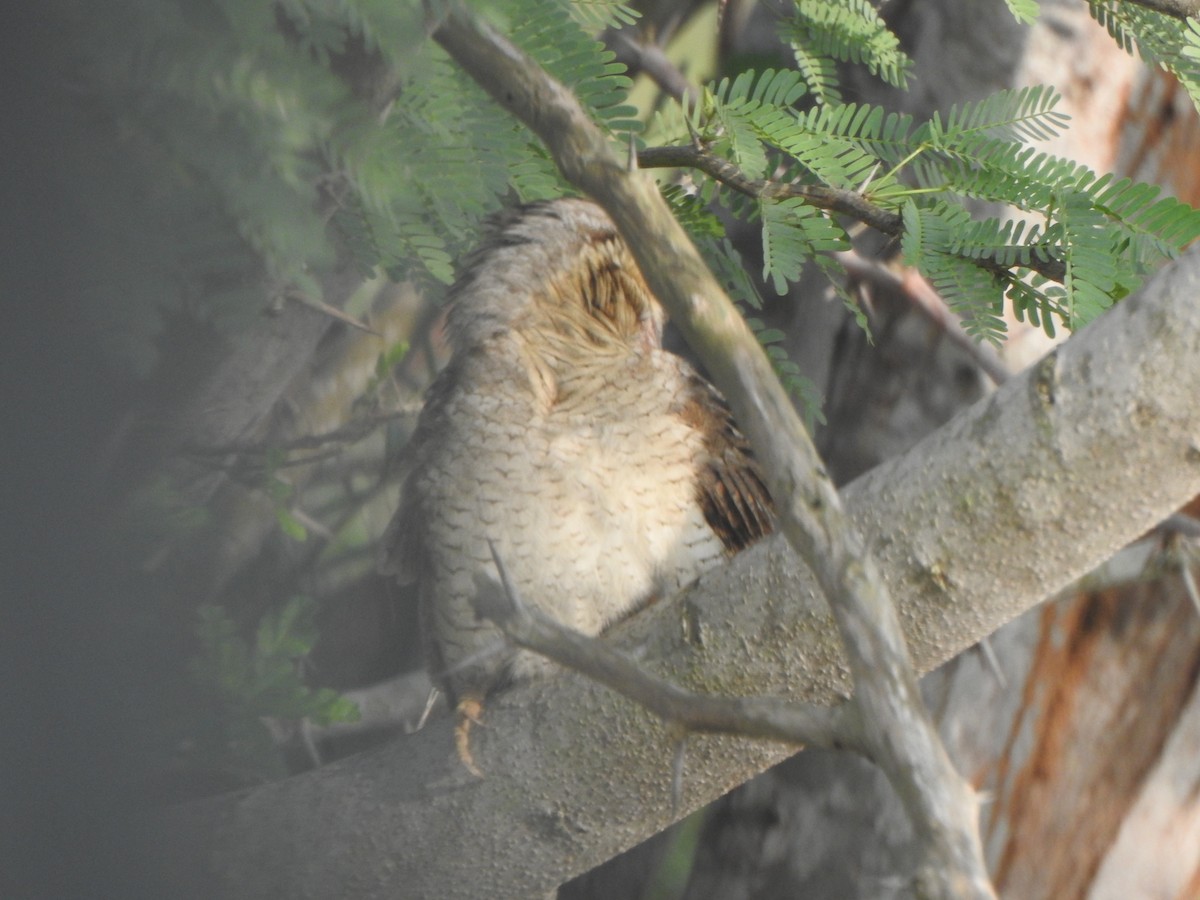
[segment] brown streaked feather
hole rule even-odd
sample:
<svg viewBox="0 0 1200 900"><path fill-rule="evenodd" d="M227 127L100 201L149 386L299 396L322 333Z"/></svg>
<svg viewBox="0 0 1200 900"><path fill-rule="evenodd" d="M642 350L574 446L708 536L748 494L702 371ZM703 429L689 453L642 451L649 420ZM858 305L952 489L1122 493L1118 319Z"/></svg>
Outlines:
<svg viewBox="0 0 1200 900"><path fill-rule="evenodd" d="M774 531L775 510L760 469L747 440L734 423L731 411L719 393L697 373L691 372L688 382L687 398L679 410L681 418L704 435L707 458L697 476L697 496L707 522L730 554L737 552Z"/></svg>

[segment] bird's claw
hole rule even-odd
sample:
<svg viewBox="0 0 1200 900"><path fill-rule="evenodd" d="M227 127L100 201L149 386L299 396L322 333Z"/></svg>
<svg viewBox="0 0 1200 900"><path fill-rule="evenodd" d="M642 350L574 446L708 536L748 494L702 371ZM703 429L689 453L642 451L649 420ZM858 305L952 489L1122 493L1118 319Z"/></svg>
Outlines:
<svg viewBox="0 0 1200 900"><path fill-rule="evenodd" d="M470 747L470 731L473 724L481 724L481 718L483 707L482 703L478 698L468 697L459 701L456 707L457 722L455 728L455 743L458 756L465 768L473 775L477 777L483 777L483 773L474 760Z"/></svg>

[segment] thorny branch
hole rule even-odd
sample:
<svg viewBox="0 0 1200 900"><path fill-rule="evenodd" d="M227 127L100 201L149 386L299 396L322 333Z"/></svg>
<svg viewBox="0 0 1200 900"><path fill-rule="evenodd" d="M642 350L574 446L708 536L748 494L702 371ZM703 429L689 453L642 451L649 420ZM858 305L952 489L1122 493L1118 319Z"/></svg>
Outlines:
<svg viewBox="0 0 1200 900"><path fill-rule="evenodd" d="M740 193L757 199L780 200L792 198L801 198L814 207L849 216L889 235L899 234L903 228L901 216L874 205L857 192L825 186L774 182L768 180L749 178L733 163L713 153L702 146L665 146L648 148L638 153L638 163L641 168L687 167L699 170Z"/></svg>
<svg viewBox="0 0 1200 900"><path fill-rule="evenodd" d="M801 198L811 206L848 216L890 236L899 236L903 231L902 217L871 202L862 193L820 185L774 182L769 180L749 178L733 163L713 153L701 145L649 147L638 154L638 165L643 168L695 168L734 190L752 198L774 200ZM1030 256L1028 268L1053 281L1061 283L1066 275L1065 265L1059 260ZM969 257L971 262L997 275L1008 272L1009 268L991 256Z"/></svg>

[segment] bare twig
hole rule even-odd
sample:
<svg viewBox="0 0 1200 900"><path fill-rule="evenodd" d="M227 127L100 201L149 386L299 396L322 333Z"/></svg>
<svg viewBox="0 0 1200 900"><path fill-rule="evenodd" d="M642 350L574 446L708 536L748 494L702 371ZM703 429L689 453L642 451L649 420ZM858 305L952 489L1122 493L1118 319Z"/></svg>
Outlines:
<svg viewBox="0 0 1200 900"><path fill-rule="evenodd" d="M1180 572L1186 592L1198 614L1200 614L1200 590L1198 590L1196 582L1191 570L1191 565L1189 560L1185 557L1180 560Z"/></svg>
<svg viewBox="0 0 1200 900"><path fill-rule="evenodd" d="M985 637L976 646L998 686L1003 690L1007 688L1008 682L990 640Z"/></svg>
<svg viewBox="0 0 1200 900"><path fill-rule="evenodd" d="M607 644L562 625L553 618L523 603L494 546L490 547L502 584L480 579L475 603L479 614L494 621L516 645L541 654L570 669L576 670L647 708L668 723L679 725L693 732L733 734L793 744L861 749L862 745L846 706L833 708L802 705L771 697L724 697L696 694L650 673Z"/></svg>
<svg viewBox="0 0 1200 900"><path fill-rule="evenodd" d="M325 726L309 724L310 735L314 740L323 741L349 736L390 731L418 731L434 707L437 697L429 676L422 670L402 674L366 687L343 691L341 696L358 706L359 716L355 721L340 722Z"/></svg>
<svg viewBox="0 0 1200 900"><path fill-rule="evenodd" d="M612 216L631 248L647 280L725 394L763 466L780 514L781 530L811 568L828 600L844 642L856 690L854 702L861 719L865 746L889 776L912 820L924 853L916 877L924 897L994 897L982 857L975 792L956 773L923 706L898 619L880 572L851 524L803 426L758 343L667 208L654 183L643 172L628 172L604 135L571 94L514 45L459 4L451 4L433 31L434 37L461 68L544 141L566 179L598 201Z"/></svg>
<svg viewBox="0 0 1200 900"><path fill-rule="evenodd" d="M1184 512L1178 512L1166 518L1159 526L1158 530L1166 533L1194 539L1200 538L1200 520Z"/></svg>
<svg viewBox="0 0 1200 900"><path fill-rule="evenodd" d="M901 216L871 203L857 192L820 185L782 183L749 178L733 163L718 156L702 146L667 146L647 148L639 153L639 167L644 168L695 168L731 188L750 197L777 200L800 197L813 206L849 216L889 235L900 234L903 228Z"/></svg>
<svg viewBox="0 0 1200 900"><path fill-rule="evenodd" d="M324 314L335 320L348 325L365 333L378 337L382 337L379 332L345 312L297 288L288 287L283 291L283 299L292 300Z"/></svg>
<svg viewBox="0 0 1200 900"><path fill-rule="evenodd" d="M1195 540L1200 533L1200 521L1186 512L1181 511L1174 514L1162 522L1156 530L1163 542L1163 556L1169 559L1172 565L1178 569L1185 591L1199 614L1200 612L1200 593L1192 569L1196 554L1194 547Z"/></svg>
<svg viewBox="0 0 1200 900"><path fill-rule="evenodd" d="M636 40L624 31L616 31L609 34L609 44L615 53L618 61L624 63L632 74L644 73L656 83L662 91L675 99L693 106L701 97L701 90L690 81L668 57L660 46Z"/></svg>

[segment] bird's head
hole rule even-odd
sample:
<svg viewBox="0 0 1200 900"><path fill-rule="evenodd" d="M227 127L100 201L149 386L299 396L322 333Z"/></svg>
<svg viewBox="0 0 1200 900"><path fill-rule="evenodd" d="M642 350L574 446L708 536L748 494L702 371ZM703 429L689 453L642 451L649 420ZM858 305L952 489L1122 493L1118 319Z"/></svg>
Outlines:
<svg viewBox="0 0 1200 900"><path fill-rule="evenodd" d="M652 295L624 241L607 215L595 204L581 199L562 199L508 210L493 220L491 232L468 260L466 270L452 291L451 333L456 353L475 348L501 335L517 332L532 341L552 357L566 360L579 353L626 352L659 347L665 314L657 299Z"/></svg>

